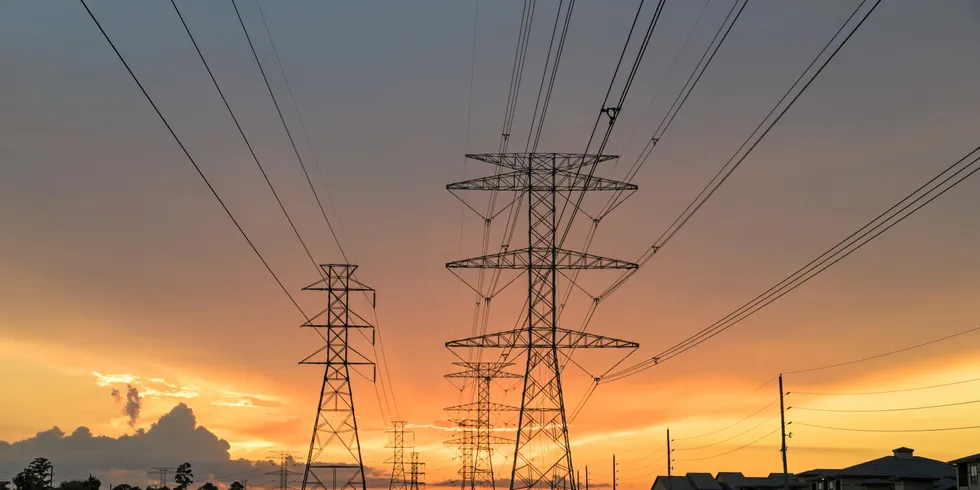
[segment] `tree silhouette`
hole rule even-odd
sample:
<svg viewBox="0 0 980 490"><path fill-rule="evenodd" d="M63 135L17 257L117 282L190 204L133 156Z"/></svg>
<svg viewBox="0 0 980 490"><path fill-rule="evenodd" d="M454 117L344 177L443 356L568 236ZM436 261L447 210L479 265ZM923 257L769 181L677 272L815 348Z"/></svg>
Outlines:
<svg viewBox="0 0 980 490"><path fill-rule="evenodd" d="M215 485L210 482L206 482L206 483L200 486L198 490L218 490L218 489Z"/></svg>
<svg viewBox="0 0 980 490"><path fill-rule="evenodd" d="M10 481L0 481L0 490L10 490Z"/></svg>
<svg viewBox="0 0 980 490"><path fill-rule="evenodd" d="M193 477L194 477L190 463L186 462L179 465L176 471L174 480L177 485L174 490L186 490L193 482Z"/></svg>
<svg viewBox="0 0 980 490"><path fill-rule="evenodd" d="M64 481L58 486L58 490L98 490L101 486L101 481L90 474L86 480L78 480Z"/></svg>
<svg viewBox="0 0 980 490"><path fill-rule="evenodd" d="M245 490L245 486L239 481L235 481L230 485L229 490ZM1 487L0 490L4 490Z"/></svg>
<svg viewBox="0 0 980 490"><path fill-rule="evenodd" d="M52 487L49 479L52 474L52 464L45 458L35 458L26 468L14 477L13 482L18 490L50 490Z"/></svg>

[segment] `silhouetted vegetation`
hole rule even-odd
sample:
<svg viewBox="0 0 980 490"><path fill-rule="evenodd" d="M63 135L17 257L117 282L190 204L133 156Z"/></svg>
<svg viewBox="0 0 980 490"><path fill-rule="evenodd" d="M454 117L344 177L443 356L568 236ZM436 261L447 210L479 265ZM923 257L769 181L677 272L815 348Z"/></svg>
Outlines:
<svg viewBox="0 0 980 490"><path fill-rule="evenodd" d="M47 458L36 458L10 481L0 481L0 490L100 490L102 483L99 479L90 474L86 480L68 480L60 482L56 487L53 483L53 465ZM193 483L194 474L190 463L185 462L179 465L176 471L174 479L176 486L173 490L188 490ZM120 484L110 488L109 490L143 490L139 487L126 484ZM210 482L206 482L196 490L220 490L217 486ZM245 486L240 481L235 481L230 485L229 490L245 490ZM146 486L146 490L172 490L165 486L159 487Z"/></svg>

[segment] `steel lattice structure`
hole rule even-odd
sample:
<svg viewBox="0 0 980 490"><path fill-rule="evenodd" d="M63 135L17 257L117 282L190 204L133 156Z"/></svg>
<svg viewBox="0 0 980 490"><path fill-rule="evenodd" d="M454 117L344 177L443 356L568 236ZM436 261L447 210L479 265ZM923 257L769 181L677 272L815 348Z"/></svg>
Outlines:
<svg viewBox="0 0 980 490"><path fill-rule="evenodd" d="M637 185L591 176L594 165L616 158L609 155L554 153L500 153L496 154L469 154L467 158L490 163L503 169L491 176L473 179L446 185L450 192L469 190L510 191L525 194L528 206L528 247L449 263L446 268L509 269L528 270L528 306L523 327L514 330L447 342L448 348L517 348L525 351L527 359L510 488L576 488L570 450L558 354L558 349L587 348L638 348L636 343L560 328L557 324L558 269L636 269L637 264L559 248L556 239L559 218L556 203L561 193L596 191L636 191Z"/></svg>
<svg viewBox="0 0 980 490"><path fill-rule="evenodd" d="M392 433L392 442L385 446L394 450L392 456L387 462L392 463L392 472L390 481L389 490L407 490L408 486L411 482L406 476L404 456L405 442L405 435L413 433L411 431L405 432L405 421L392 421L392 428L388 431Z"/></svg>
<svg viewBox="0 0 980 490"><path fill-rule="evenodd" d="M464 436L462 440L452 439L446 443L458 443L461 451L462 463L460 471L462 490L473 489L479 486L495 489L495 478L492 465L492 444L510 444L515 441L492 435L491 412L498 411L519 411L518 407L509 406L491 402L491 383L493 379L521 379L520 375L504 372L504 368L514 363L494 362L455 362L454 364L467 370L446 375L446 379L473 379L476 385L477 402L448 407L446 411L463 412L469 414L475 412L477 416L476 420L469 419L460 424Z"/></svg>
<svg viewBox="0 0 980 490"><path fill-rule="evenodd" d="M325 365L325 369L311 443L302 482L302 490L366 490L366 486L350 379L350 366L371 366L373 375L375 364L349 344L350 329L370 330L373 344L374 327L350 308L350 292L364 292L374 296L374 290L360 283L352 277L357 266L349 264L326 264L320 266L324 274L322 279L303 289L328 293L328 306L302 326L318 329L327 344L299 363Z"/></svg>
<svg viewBox="0 0 980 490"><path fill-rule="evenodd" d="M419 453L414 451L410 453L410 477L409 490L420 490L425 484L424 478L425 474L425 463L419 461Z"/></svg>

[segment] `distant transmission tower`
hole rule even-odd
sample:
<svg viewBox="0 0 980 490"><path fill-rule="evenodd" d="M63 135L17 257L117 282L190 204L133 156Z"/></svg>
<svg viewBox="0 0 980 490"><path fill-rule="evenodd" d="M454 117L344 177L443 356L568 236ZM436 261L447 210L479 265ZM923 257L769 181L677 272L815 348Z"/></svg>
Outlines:
<svg viewBox="0 0 980 490"><path fill-rule="evenodd" d="M352 278L357 266L348 264L326 264L320 266L324 273L324 278L303 289L328 292L328 306L303 326L319 329L327 344L299 363L325 365L325 369L314 428L302 484L302 490L366 490L366 486L350 379L350 366L372 366L372 376L374 364L349 344L350 329L370 330L373 339L373 326L350 308L350 292L371 293L373 304L374 290Z"/></svg>
<svg viewBox="0 0 980 490"><path fill-rule="evenodd" d="M424 479L425 473L424 469L425 463L419 461L419 453L413 451L410 454L410 479L409 490L420 490L425 484Z"/></svg>
<svg viewBox="0 0 980 490"><path fill-rule="evenodd" d="M293 477L297 476L301 473L289 470L288 467L291 457L288 453L280 452L278 454L280 461L277 470L266 472L265 475L276 477L278 481L279 489L282 490L288 490L293 487L289 485L295 481Z"/></svg>
<svg viewBox="0 0 980 490"><path fill-rule="evenodd" d="M168 475L176 472L176 467L152 467L150 472L147 473L150 475L155 475L157 480L158 484L157 488L166 488L168 481Z"/></svg>
<svg viewBox="0 0 980 490"><path fill-rule="evenodd" d="M392 421L392 429L388 432L392 432L392 442L385 446L394 450L392 456L387 462L392 462L392 471L389 490L406 490L410 482L406 476L404 456L405 442L405 434L412 435L411 431L405 431L405 421Z"/></svg>
<svg viewBox="0 0 980 490"><path fill-rule="evenodd" d="M457 472L460 477L461 490L471 489L475 487L475 460L474 456L476 445L476 441L477 421L473 419L455 419L460 429L459 436L445 441L445 445L457 447L460 452L460 468Z"/></svg>
<svg viewBox="0 0 980 490"><path fill-rule="evenodd" d="M511 479L511 489L538 488L576 488L568 434L558 354L559 349L590 348L638 348L637 343L561 328L557 324L558 270L635 269L637 264L560 248L555 241L560 218L556 211L558 198L570 199L573 192L600 191L635 191L636 185L593 176L594 166L616 157L603 155L550 153L499 153L467 155L467 158L496 165L501 170L493 175L450 184L446 188L452 192L468 190L517 192L526 194L528 210L528 247L447 263L449 269L503 269L526 270L528 277L528 305L524 325L518 329L448 342L448 348L483 348L524 349L527 360Z"/></svg>
<svg viewBox="0 0 980 490"><path fill-rule="evenodd" d="M460 425L463 432L461 439L454 439L449 442L459 442L462 459L462 466L460 472L462 490L484 487L495 489L495 479L492 466L492 454L491 445L515 443L514 440L493 436L490 416L493 411L519 411L519 408L492 402L490 394L492 380L496 378L503 379L521 379L520 375L501 371L514 363L499 362L456 362L455 365L467 368L467 370L446 375L447 379L474 379L476 386L477 402L448 407L447 411L469 413L476 413L476 420L464 420Z"/></svg>

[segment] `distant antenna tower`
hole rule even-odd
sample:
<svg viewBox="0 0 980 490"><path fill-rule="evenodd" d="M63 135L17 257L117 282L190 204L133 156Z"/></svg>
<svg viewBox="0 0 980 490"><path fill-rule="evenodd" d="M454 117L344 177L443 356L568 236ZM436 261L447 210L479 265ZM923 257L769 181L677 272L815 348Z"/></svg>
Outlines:
<svg viewBox="0 0 980 490"><path fill-rule="evenodd" d="M419 453L414 451L410 453L410 479L409 490L420 490L425 484L424 480L425 472L424 468L426 463L419 461Z"/></svg>
<svg viewBox="0 0 980 490"><path fill-rule="evenodd" d="M476 419L461 421L462 437L448 442L459 444L462 458L462 466L460 472L462 490L484 487L495 489L495 479L492 464L492 445L501 444L513 444L515 440L492 436L491 412L500 411L520 411L518 407L509 406L491 402L491 384L493 379L521 379L520 375L501 371L514 363L494 362L455 362L454 365L465 367L465 371L447 374L446 379L471 379L476 383L477 402L445 408L449 412L476 413Z"/></svg>
<svg viewBox="0 0 980 490"><path fill-rule="evenodd" d="M559 270L636 269L637 264L559 248L556 238L560 218L556 211L558 199L571 199L571 193L591 191L636 191L636 185L592 176L595 165L616 158L608 155L554 153L497 153L465 155L470 159L486 162L501 168L494 175L448 184L449 192L471 190L517 192L526 194L528 214L528 247L447 263L448 269L501 269L526 270L528 279L528 301L524 325L518 329L448 342L448 348L483 348L524 349L527 359L511 479L511 489L538 488L576 488L569 442L558 350L580 348L638 348L636 343L557 327Z"/></svg>
<svg viewBox="0 0 980 490"><path fill-rule="evenodd" d="M352 329L371 332L370 342L374 342L374 326L350 308L350 292L362 292L370 294L373 305L375 291L352 278L357 266L348 264L326 264L320 266L324 274L324 278L303 289L328 292L328 306L302 326L319 329L326 341L325 345L299 363L325 365L325 369L309 453L303 477L302 490L366 490L366 486L350 379L351 366L371 366L374 377L374 364L349 344L349 336Z"/></svg>
<svg viewBox="0 0 980 490"><path fill-rule="evenodd" d="M405 439L406 434L411 435L412 431L405 431L405 421L392 421L392 428L388 431L392 433L392 441L385 447L393 449L392 457L387 462L392 463L392 471L389 490L406 490L411 481L406 477L405 463L404 459Z"/></svg>

